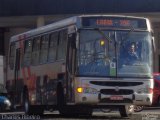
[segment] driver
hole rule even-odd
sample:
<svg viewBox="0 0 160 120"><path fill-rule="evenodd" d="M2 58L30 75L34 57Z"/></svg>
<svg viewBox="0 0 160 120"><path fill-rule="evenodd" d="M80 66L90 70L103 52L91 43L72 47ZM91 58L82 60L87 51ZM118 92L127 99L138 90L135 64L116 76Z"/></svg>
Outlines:
<svg viewBox="0 0 160 120"><path fill-rule="evenodd" d="M136 47L134 43L132 43L129 47L128 49L127 58L128 61L133 61L138 60L138 55L136 51Z"/></svg>

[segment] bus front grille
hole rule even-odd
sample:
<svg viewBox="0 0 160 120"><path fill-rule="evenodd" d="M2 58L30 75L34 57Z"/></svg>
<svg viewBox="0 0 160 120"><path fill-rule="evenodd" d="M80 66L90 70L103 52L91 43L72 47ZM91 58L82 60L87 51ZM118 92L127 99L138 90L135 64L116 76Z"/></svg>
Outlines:
<svg viewBox="0 0 160 120"><path fill-rule="evenodd" d="M121 89L117 90L113 89L101 89L100 92L101 94L108 95L128 95L133 94L133 90L125 89Z"/></svg>
<svg viewBox="0 0 160 120"><path fill-rule="evenodd" d="M132 86L136 86L141 85L144 83L142 82L124 82L110 81L90 81L91 84L103 86L118 86L123 87L128 86L126 87Z"/></svg>

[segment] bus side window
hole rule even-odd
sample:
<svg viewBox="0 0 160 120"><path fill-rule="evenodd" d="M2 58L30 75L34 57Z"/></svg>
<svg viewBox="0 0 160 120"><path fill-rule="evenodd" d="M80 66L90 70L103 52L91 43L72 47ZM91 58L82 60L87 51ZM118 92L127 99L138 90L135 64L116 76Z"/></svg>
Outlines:
<svg viewBox="0 0 160 120"><path fill-rule="evenodd" d="M16 55L15 50L15 43L14 43L10 45L10 49L9 62L10 69L13 70L14 69L15 57L15 53Z"/></svg>
<svg viewBox="0 0 160 120"><path fill-rule="evenodd" d="M49 41L49 35L45 35L41 37L41 43L40 47L41 45L40 50L40 61L39 59L40 63L46 63L47 62L47 58L48 54L47 55L48 51L48 47L49 43L48 45Z"/></svg>
<svg viewBox="0 0 160 120"><path fill-rule="evenodd" d="M31 58L32 44L32 39L27 40L25 42L24 55L24 66L29 66L31 62Z"/></svg>
<svg viewBox="0 0 160 120"><path fill-rule="evenodd" d="M57 46L58 36L58 32L55 32L50 34L49 42L49 46L48 57L48 61L51 62L55 61L56 60Z"/></svg>
<svg viewBox="0 0 160 120"><path fill-rule="evenodd" d="M40 41L41 37L36 37L33 39L33 43L32 54L32 65L36 65L39 64L39 57L40 45Z"/></svg>
<svg viewBox="0 0 160 120"><path fill-rule="evenodd" d="M58 42L58 51L57 58L58 60L66 58L65 57L66 49L67 35L67 30L64 30L60 31L60 36Z"/></svg>

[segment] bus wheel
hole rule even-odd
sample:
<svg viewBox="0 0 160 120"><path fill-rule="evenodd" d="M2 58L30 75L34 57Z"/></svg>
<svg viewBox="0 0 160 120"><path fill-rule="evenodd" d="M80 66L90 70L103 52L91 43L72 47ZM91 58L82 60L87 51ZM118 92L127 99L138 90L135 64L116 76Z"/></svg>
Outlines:
<svg viewBox="0 0 160 120"><path fill-rule="evenodd" d="M119 110L121 117L130 117L134 111L134 105L123 105L125 106L121 106L120 105Z"/></svg>
<svg viewBox="0 0 160 120"><path fill-rule="evenodd" d="M143 110L144 106L136 105L134 107L134 112L141 112Z"/></svg>
<svg viewBox="0 0 160 120"><path fill-rule="evenodd" d="M63 88L60 82L57 87L57 103L58 109L60 114L64 116L80 116L78 115L91 116L92 114L92 109L91 109L87 107L83 108L85 107L75 106L67 106L65 102L65 100Z"/></svg>

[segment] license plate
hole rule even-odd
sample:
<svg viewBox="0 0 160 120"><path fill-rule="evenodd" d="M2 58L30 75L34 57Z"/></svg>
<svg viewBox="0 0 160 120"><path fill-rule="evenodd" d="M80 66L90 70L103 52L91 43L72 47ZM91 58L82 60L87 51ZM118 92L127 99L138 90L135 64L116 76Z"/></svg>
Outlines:
<svg viewBox="0 0 160 120"><path fill-rule="evenodd" d="M111 95L110 100L123 100L123 96L112 96Z"/></svg>

